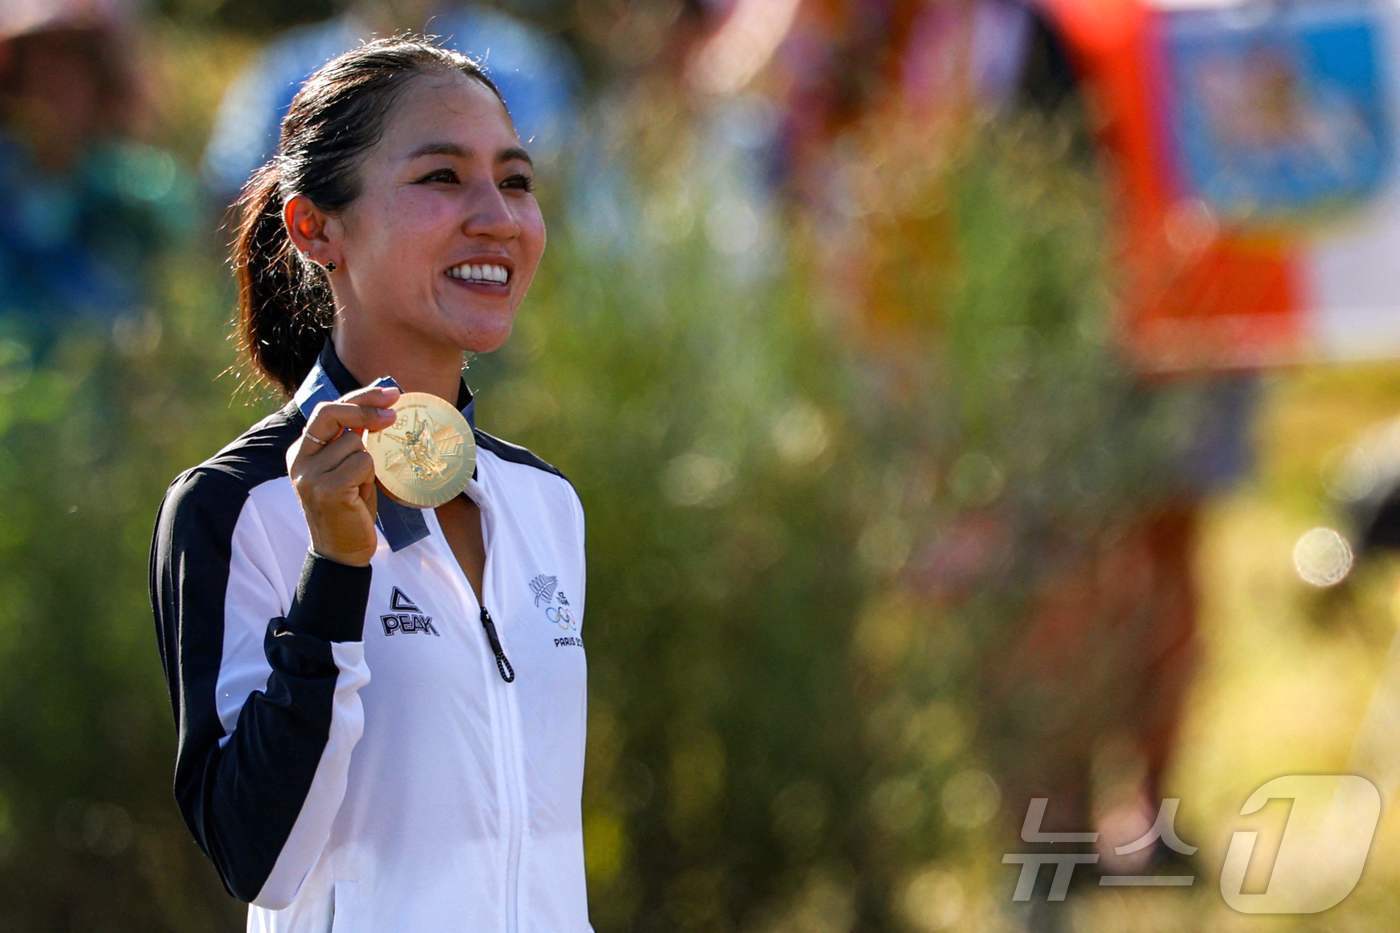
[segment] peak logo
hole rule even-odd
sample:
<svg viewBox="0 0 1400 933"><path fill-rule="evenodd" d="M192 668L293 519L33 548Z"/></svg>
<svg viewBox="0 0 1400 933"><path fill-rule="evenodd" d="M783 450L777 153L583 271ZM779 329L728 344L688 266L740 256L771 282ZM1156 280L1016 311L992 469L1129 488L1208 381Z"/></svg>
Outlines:
<svg viewBox="0 0 1400 933"><path fill-rule="evenodd" d="M385 636L389 637L398 634L408 634L423 633L441 637L435 627L431 616L424 614L417 604L395 585L392 589L390 607L394 611L380 617Z"/></svg>

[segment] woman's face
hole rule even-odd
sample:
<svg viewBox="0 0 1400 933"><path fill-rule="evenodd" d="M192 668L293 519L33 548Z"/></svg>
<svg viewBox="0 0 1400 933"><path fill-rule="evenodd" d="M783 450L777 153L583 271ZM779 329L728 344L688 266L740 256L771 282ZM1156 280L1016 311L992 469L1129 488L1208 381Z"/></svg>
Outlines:
<svg viewBox="0 0 1400 933"><path fill-rule="evenodd" d="M545 224L533 193L533 169L502 103L483 83L456 72L424 75L411 79L390 108L381 139L366 155L359 169L360 195L338 215L340 271L332 276L337 299L345 314L345 324L400 346L490 352L509 337L515 313L530 285L545 246Z"/></svg>

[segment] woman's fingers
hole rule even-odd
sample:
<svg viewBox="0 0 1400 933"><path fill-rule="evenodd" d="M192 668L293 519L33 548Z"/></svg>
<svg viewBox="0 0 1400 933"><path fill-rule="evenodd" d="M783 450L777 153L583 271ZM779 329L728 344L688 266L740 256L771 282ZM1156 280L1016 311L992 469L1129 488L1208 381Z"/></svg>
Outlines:
<svg viewBox="0 0 1400 933"><path fill-rule="evenodd" d="M374 387L349 393L337 401L320 403L313 411L301 436L288 451L288 475L301 502L315 553L348 564L367 565L377 546L375 531L374 461L363 445L362 432L383 430L394 422L396 413L387 408L401 396L398 388Z"/></svg>
<svg viewBox="0 0 1400 933"><path fill-rule="evenodd" d="M328 442L346 430L379 430L393 423L395 412L385 407L341 402L329 402L318 405L307 425L307 431L320 441Z"/></svg>
<svg viewBox="0 0 1400 933"><path fill-rule="evenodd" d="M331 489L338 490L354 490L357 498L361 486L374 478L374 462L371 456L353 435L359 449L349 451L342 459L322 475L323 484Z"/></svg>
<svg viewBox="0 0 1400 933"><path fill-rule="evenodd" d="M372 388L350 393L335 402L324 402L317 405L308 420L306 434L321 446L329 444L345 431L380 430L393 423L396 414L388 407L401 395L397 388Z"/></svg>
<svg viewBox="0 0 1400 933"><path fill-rule="evenodd" d="M346 431L320 449L316 456L307 462L306 469L308 473L325 476L336 470L341 463L358 451L366 451L361 435L354 431Z"/></svg>
<svg viewBox="0 0 1400 933"><path fill-rule="evenodd" d="M311 458L319 460L328 459L321 455L347 435L354 436L365 430L375 431L384 429L394 422L396 414L387 407L395 402L402 393L395 387L373 387L348 393L337 401L320 403L313 410L304 431L287 453L289 472L295 475L303 471L305 462Z"/></svg>
<svg viewBox="0 0 1400 933"><path fill-rule="evenodd" d="M348 504L358 497L364 502L363 488L367 483L372 489L375 475L373 459L368 453L358 433L346 432L325 447L317 456L309 457L294 465L291 477L304 503L311 502L321 509L336 504Z"/></svg>

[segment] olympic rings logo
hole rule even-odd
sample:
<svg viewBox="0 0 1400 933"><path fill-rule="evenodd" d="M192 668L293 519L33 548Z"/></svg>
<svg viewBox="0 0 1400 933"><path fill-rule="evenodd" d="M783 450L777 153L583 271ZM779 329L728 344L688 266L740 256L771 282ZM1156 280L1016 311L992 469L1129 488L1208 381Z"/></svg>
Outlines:
<svg viewBox="0 0 1400 933"><path fill-rule="evenodd" d="M564 606L556 607L546 607L545 614L549 622L557 625L561 629L567 631L577 630L577 625L568 607Z"/></svg>

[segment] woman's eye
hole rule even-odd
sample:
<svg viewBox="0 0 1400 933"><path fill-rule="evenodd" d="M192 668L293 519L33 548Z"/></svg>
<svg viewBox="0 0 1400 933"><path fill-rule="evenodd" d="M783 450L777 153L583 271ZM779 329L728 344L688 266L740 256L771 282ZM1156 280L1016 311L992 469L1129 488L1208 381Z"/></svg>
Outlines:
<svg viewBox="0 0 1400 933"><path fill-rule="evenodd" d="M458 181L458 177L454 170L447 168L434 171L420 179L419 182L423 183L439 181L443 182L454 183Z"/></svg>
<svg viewBox="0 0 1400 933"><path fill-rule="evenodd" d="M532 177L518 174L509 177L502 182L502 187L513 188L529 192L534 190L534 182Z"/></svg>

